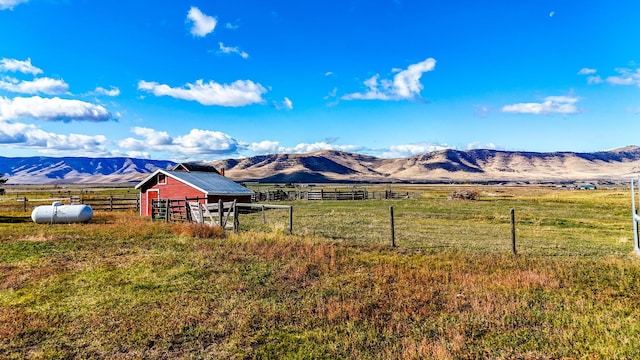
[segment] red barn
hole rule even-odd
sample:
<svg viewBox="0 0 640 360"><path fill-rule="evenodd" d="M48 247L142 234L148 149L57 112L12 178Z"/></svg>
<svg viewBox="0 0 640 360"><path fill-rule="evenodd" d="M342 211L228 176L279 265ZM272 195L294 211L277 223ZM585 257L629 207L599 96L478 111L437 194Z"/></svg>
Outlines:
<svg viewBox="0 0 640 360"><path fill-rule="evenodd" d="M216 203L220 200L225 201L251 202L252 191L221 175L217 170L203 165L185 163L177 165L169 170L158 169L134 187L140 190L140 197L141 201L140 212L141 216L151 216L151 200L164 199L200 198L204 203Z"/></svg>

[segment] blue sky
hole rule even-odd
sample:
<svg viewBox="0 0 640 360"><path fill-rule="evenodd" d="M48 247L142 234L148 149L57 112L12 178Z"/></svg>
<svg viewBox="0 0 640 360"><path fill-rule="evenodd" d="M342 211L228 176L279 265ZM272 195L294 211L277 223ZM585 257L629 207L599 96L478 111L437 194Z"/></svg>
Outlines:
<svg viewBox="0 0 640 360"><path fill-rule="evenodd" d="M640 123L640 1L570 1L566 0L496 1L357 0L289 1L247 0L226 1L0 0L0 156L124 156L176 160L211 160L274 153L302 153L331 149L388 157L403 157L446 148L463 150L478 148L541 152L564 151L592 152L639 144Z"/></svg>

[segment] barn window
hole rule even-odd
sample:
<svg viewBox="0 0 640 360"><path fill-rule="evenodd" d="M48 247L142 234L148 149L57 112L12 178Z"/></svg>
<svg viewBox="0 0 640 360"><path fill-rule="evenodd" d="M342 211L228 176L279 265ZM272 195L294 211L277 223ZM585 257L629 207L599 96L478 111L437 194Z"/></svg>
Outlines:
<svg viewBox="0 0 640 360"><path fill-rule="evenodd" d="M167 178L165 174L158 174L158 184L161 185L167 184Z"/></svg>

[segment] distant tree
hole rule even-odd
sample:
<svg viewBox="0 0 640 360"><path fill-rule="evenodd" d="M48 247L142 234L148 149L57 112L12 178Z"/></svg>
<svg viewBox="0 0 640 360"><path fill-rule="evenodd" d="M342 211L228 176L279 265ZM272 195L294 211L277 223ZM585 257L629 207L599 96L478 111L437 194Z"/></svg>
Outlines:
<svg viewBox="0 0 640 360"><path fill-rule="evenodd" d="M0 186L1 186L8 181L8 178L0 177ZM0 187L0 195L4 195L5 193L5 192L4 188Z"/></svg>

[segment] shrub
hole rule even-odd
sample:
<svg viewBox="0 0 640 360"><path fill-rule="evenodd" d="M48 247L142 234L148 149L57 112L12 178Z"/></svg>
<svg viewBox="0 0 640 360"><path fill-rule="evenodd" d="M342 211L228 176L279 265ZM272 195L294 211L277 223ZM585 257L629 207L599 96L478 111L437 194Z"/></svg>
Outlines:
<svg viewBox="0 0 640 360"><path fill-rule="evenodd" d="M215 225L202 224L194 223L176 223L172 228L174 234L182 236L186 236L203 239L224 238L225 236L225 232L223 228L219 226Z"/></svg>

